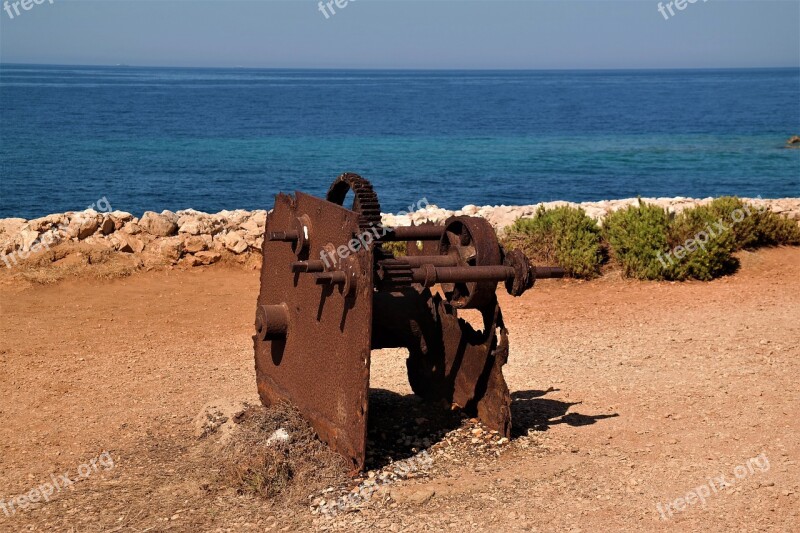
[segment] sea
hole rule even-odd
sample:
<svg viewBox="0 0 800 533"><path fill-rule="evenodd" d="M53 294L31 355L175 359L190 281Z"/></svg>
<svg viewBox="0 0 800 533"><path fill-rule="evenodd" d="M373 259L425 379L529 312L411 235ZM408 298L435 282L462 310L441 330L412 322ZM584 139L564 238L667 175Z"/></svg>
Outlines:
<svg viewBox="0 0 800 533"><path fill-rule="evenodd" d="M787 138L800 134L800 69L552 71L310 70L56 66L1 64L0 69L0 217L33 218L51 213L82 210L102 199L107 206L132 213L193 208L202 211L272 208L275 193L300 191L323 196L336 176L349 170L373 182L384 212L403 210L422 201L454 210L465 205L520 205L555 200L588 201L634 197L700 197L726 195L770 198L800 196L800 149L786 149Z"/></svg>

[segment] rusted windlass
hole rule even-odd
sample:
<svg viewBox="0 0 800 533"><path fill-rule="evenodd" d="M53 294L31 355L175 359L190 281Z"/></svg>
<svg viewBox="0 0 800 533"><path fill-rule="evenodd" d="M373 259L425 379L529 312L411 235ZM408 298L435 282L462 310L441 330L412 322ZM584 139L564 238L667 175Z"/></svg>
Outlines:
<svg viewBox="0 0 800 533"><path fill-rule="evenodd" d="M462 409L507 437L511 430L510 396L501 370L508 357L508 339L495 293L499 282L516 297L532 287L537 277L563 277L563 270L555 267L533 267L527 257L519 251L506 252L499 244L493 228L485 219L474 217L451 217L442 225L427 224L393 228L381 227L380 203L369 181L348 172L335 180L325 200L298 192L293 197L279 193L268 217L262 253L261 286L256 309L254 344L257 385L260 397L266 406L284 400L296 405L326 443L350 460L355 473L365 466L371 349L398 347L408 348L407 369L412 390L423 399ZM477 330L458 316L459 309L477 309L484 325ZM408 254L396 257L382 249L381 242L407 241ZM350 208L342 207L349 193L354 197Z"/></svg>

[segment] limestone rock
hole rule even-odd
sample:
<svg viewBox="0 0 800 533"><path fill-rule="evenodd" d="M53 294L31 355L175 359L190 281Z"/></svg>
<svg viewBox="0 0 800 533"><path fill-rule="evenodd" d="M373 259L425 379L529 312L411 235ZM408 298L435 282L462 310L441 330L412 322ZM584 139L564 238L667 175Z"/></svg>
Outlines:
<svg viewBox="0 0 800 533"><path fill-rule="evenodd" d="M192 218L185 221L181 222L178 229L179 233L183 233L193 235L199 235L205 233L209 233L210 229L209 225L204 221L197 218Z"/></svg>
<svg viewBox="0 0 800 533"><path fill-rule="evenodd" d="M0 219L0 253L9 254L15 251L32 252L35 246L41 249L72 239L135 254L145 253L152 265L177 262L186 253L186 264L206 265L216 262L229 251L237 255L236 260L245 263L253 258L248 252L262 248L267 212L263 210L238 210L209 214L193 210L154 212L146 212L140 221L129 213L118 211L99 213L91 208L83 211L49 215L29 220L18 218ZM461 210L446 210L434 205L428 205L411 213L382 214L383 223L389 227L428 222L441 223L450 216L480 216L488 220L500 234L519 217L533 217L538 208L552 209L558 206L581 207L590 218L601 223L611 212L639 203L637 198L577 203L559 201L519 206L496 205L492 206L465 205ZM759 208L766 208L791 220L800 221L800 198L763 199L741 198L746 202ZM642 198L643 202L660 206L673 214L689 208L710 203L713 198Z"/></svg>
<svg viewBox="0 0 800 533"><path fill-rule="evenodd" d="M84 241L86 244L96 248L97 249L108 249L113 247L112 243L105 237L98 233L90 236Z"/></svg>
<svg viewBox="0 0 800 533"><path fill-rule="evenodd" d="M221 259L222 255L220 253L211 251L201 251L188 256L184 259L192 266L209 265L217 262Z"/></svg>
<svg viewBox="0 0 800 533"><path fill-rule="evenodd" d="M31 248L36 241L37 241L39 237L39 233L36 231L26 230L22 230L19 234L21 238L21 245L22 251L26 252L31 251Z"/></svg>
<svg viewBox="0 0 800 533"><path fill-rule="evenodd" d="M229 230L236 229L250 217L251 213L245 210L240 210L230 211L224 210L214 215L215 219L222 223L225 228Z"/></svg>
<svg viewBox="0 0 800 533"><path fill-rule="evenodd" d="M9 218L7 219L0 219L0 253L4 254L8 254L14 251L17 247L17 242L19 239L19 232L27 222L25 219L19 218Z"/></svg>
<svg viewBox="0 0 800 533"><path fill-rule="evenodd" d="M27 221L22 218L9 218L5 219L0 219L0 239L10 238L17 234L22 227Z"/></svg>
<svg viewBox="0 0 800 533"><path fill-rule="evenodd" d="M122 252L133 253L141 253L145 247L145 243L140 239L132 235L118 232L114 234L118 241L118 250Z"/></svg>
<svg viewBox="0 0 800 533"><path fill-rule="evenodd" d="M177 216L173 213L165 211L160 214L147 210L139 221L139 226L145 231L155 236L166 237L174 235L178 232ZM171 213L172 216L164 213Z"/></svg>
<svg viewBox="0 0 800 533"><path fill-rule="evenodd" d="M158 240L154 242L158 250L163 257L174 263L179 260L183 252L183 244L180 237L174 236L176 237L169 237Z"/></svg>
<svg viewBox="0 0 800 533"><path fill-rule="evenodd" d="M194 235L214 235L223 230L223 224L219 221L204 213L199 213L196 215L184 215L179 218L179 232Z"/></svg>
<svg viewBox="0 0 800 533"><path fill-rule="evenodd" d="M99 225L98 221L96 217L92 217L84 220L80 225L78 232L78 239L81 240L86 238L94 234L97 230Z"/></svg>
<svg viewBox="0 0 800 533"><path fill-rule="evenodd" d="M41 234L40 233L39 241L46 247L54 246L59 244L69 239L69 237L64 229L59 228L61 227L52 227L51 229Z"/></svg>
<svg viewBox="0 0 800 533"><path fill-rule="evenodd" d="M134 235L138 234L142 232L141 226L135 221L129 221L124 224L119 231L130 235Z"/></svg>
<svg viewBox="0 0 800 533"><path fill-rule="evenodd" d="M180 234L183 242L183 246L186 253L190 253L192 254L206 250L212 245L212 239L210 235L200 235Z"/></svg>
<svg viewBox="0 0 800 533"><path fill-rule="evenodd" d="M255 238L259 236L263 235L264 229L264 225L259 225L257 220L252 217L240 225L240 230L245 231L245 236L249 236Z"/></svg>
<svg viewBox="0 0 800 533"><path fill-rule="evenodd" d="M218 252L224 252L227 250L225 245L224 240L225 235L217 235L213 237L211 249Z"/></svg>
<svg viewBox="0 0 800 533"><path fill-rule="evenodd" d="M104 217L100 225L100 230L103 235L108 235L115 231L115 222L109 217Z"/></svg>
<svg viewBox="0 0 800 533"><path fill-rule="evenodd" d="M88 209L87 211L76 214L70 221L67 227L67 232L70 237L80 240L84 240L96 232L99 226L99 218L96 212Z"/></svg>
<svg viewBox="0 0 800 533"><path fill-rule="evenodd" d="M42 232L46 231L54 226L58 227L64 225L68 222L63 214L54 214L28 221L26 225L31 231Z"/></svg>
<svg viewBox="0 0 800 533"><path fill-rule="evenodd" d="M168 210L164 210L161 212L161 216L166 218L172 222L176 223L177 224L179 219L179 215L176 213Z"/></svg>
<svg viewBox="0 0 800 533"><path fill-rule="evenodd" d="M247 250L248 244L244 238L243 234L239 231L232 231L223 236L223 241L227 249L237 254L240 254Z"/></svg>
<svg viewBox="0 0 800 533"><path fill-rule="evenodd" d="M112 220L114 223L116 231L120 229L128 222L134 220L134 217L129 213L115 210L107 214Z"/></svg>
<svg viewBox="0 0 800 533"><path fill-rule="evenodd" d="M267 211L263 210L256 210L252 212L252 214L249 220L253 220L263 231L264 226L265 227L267 215Z"/></svg>

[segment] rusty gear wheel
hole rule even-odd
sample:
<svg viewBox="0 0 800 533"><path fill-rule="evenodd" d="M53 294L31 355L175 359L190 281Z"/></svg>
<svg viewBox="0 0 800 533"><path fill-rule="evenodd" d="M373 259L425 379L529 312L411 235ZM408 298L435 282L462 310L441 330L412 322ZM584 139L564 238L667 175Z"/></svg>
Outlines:
<svg viewBox="0 0 800 533"><path fill-rule="evenodd" d="M335 180L328 191L326 199L339 205L343 205L348 192L353 191L354 197L351 210L359 214L359 226L362 231L368 231L375 227L381 227L381 212L379 200L369 181L354 173L344 173Z"/></svg>
<svg viewBox="0 0 800 533"><path fill-rule="evenodd" d="M445 220L445 230L439 243L439 255L452 255L457 261L457 266L465 267L474 266L493 266L501 264L501 252L495 231L487 219L464 216L455 216ZM487 305L495 305L497 281L481 282L442 283L441 286L447 296L448 302L455 308L468 308L479 309Z"/></svg>
<svg viewBox="0 0 800 533"><path fill-rule="evenodd" d="M413 285L412 269L406 262L393 259L384 259L377 262L377 268L376 277L381 286L388 288L407 287Z"/></svg>

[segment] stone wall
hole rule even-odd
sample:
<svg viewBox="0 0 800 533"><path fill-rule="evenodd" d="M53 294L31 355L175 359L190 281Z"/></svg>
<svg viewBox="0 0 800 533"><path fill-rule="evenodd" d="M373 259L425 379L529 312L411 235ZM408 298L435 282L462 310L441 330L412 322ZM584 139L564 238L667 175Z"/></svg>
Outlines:
<svg viewBox="0 0 800 533"><path fill-rule="evenodd" d="M208 214L192 210L156 213L148 211L140 218L121 211L106 212L86 211L50 215L32 220L14 218L0 220L0 266L9 266L25 260L33 254L68 243L84 243L97 248L117 251L122 253L147 255L158 261L174 264L180 262L193 266L215 263L226 253L241 255L256 251L260 253L267 213L263 210L249 211L239 210Z"/></svg>
<svg viewBox="0 0 800 533"><path fill-rule="evenodd" d="M459 210L454 211L442 209L434 206L403 216L383 215L384 224L397 226L408 225L412 222L419 223L428 220L440 222L453 215L480 216L486 218L499 233L520 217L532 217L540 206L550 209L560 206L582 207L587 215L601 223L607 214L622 208L637 204L638 198L577 203L561 201L546 202L532 205L518 206L482 206L468 205ZM765 205L770 209L791 219L800 221L800 198L766 199L742 199L757 206ZM681 197L673 198L641 198L646 203L659 205L671 212L679 212L687 208L710 203L714 198L697 199Z"/></svg>
<svg viewBox="0 0 800 533"><path fill-rule="evenodd" d="M50 215L32 220L13 218L0 220L0 266L13 267L46 250L72 243L88 245L97 249L145 257L149 263L178 264L193 266L212 264L227 256L243 259L251 255L260 253L267 214L264 210L251 211L237 210L208 214L192 210L153 212L146 212L140 219L121 211L106 212L86 211ZM563 205L580 206L593 218L601 222L608 213L636 203L636 198L585 203L555 202L523 206L467 206L454 212L433 206L407 215L396 216L388 214L383 216L383 222L391 227L430 220L440 222L453 215L485 216L499 232L520 217L532 216L541 204L548 208ZM748 199L754 204L768 206L771 210L800 222L800 197L770 200ZM674 212L710 202L712 198L696 199L678 197L642 200L660 205Z"/></svg>

